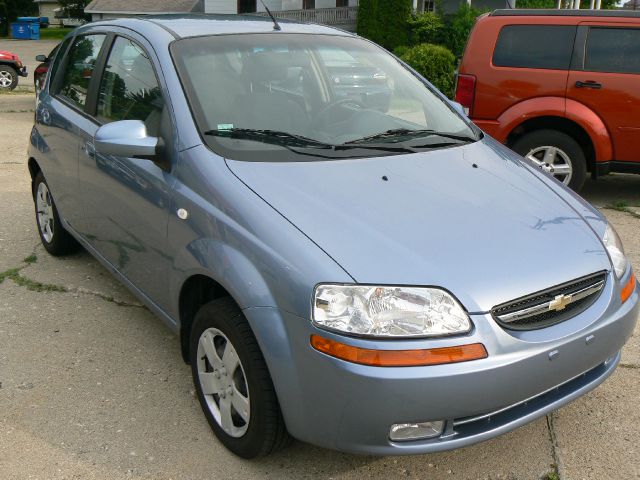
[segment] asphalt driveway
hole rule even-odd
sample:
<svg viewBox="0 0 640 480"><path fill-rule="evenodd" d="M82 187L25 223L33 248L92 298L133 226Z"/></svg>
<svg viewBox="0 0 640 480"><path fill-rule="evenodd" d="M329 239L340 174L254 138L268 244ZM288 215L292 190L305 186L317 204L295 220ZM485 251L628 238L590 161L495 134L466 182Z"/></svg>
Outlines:
<svg viewBox="0 0 640 480"><path fill-rule="evenodd" d="M231 455L216 441L206 422L194 394L188 367L182 362L177 338L88 254L81 253L61 259L50 258L39 244L34 218L25 152L33 117L33 96L0 95L0 364L0 478L5 479L242 479L266 478L281 479L319 478L323 479L398 478L443 479L631 479L640 477L640 337L637 332L624 349L622 363L614 375L598 389L555 413L497 439L454 452L408 457L369 457L346 455L295 442L292 448L267 459L245 461ZM587 185L585 195L607 215L619 231L637 272L640 266L640 176L614 175ZM604 208L614 204L618 210Z"/></svg>

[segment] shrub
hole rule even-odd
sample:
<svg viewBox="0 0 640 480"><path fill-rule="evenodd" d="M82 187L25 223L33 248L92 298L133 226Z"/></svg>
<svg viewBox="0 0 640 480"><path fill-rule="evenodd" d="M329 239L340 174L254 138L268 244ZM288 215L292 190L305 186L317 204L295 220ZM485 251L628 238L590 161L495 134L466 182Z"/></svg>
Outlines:
<svg viewBox="0 0 640 480"><path fill-rule="evenodd" d="M430 44L422 44L410 48L397 50L401 59L411 66L433 84L443 93L451 99L453 94L456 59L452 52L443 46Z"/></svg>
<svg viewBox="0 0 640 480"><path fill-rule="evenodd" d="M441 42L445 25L442 17L438 14L434 12L421 12L423 13L413 14L409 19L408 24L410 31L410 41L411 45L416 45L426 43L436 44Z"/></svg>

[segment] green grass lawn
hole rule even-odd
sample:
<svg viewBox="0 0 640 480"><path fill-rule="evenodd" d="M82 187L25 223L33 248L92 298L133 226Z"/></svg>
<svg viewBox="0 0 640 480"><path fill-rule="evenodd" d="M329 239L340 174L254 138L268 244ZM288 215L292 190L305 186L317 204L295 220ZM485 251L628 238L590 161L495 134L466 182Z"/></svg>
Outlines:
<svg viewBox="0 0 640 480"><path fill-rule="evenodd" d="M73 30L73 28L46 28L40 30L40 38L43 40L62 40L67 34ZM0 35L0 39L11 39L11 35L7 36Z"/></svg>
<svg viewBox="0 0 640 480"><path fill-rule="evenodd" d="M71 32L74 28L46 28L40 30L40 38L43 40L60 40L65 37L67 33Z"/></svg>

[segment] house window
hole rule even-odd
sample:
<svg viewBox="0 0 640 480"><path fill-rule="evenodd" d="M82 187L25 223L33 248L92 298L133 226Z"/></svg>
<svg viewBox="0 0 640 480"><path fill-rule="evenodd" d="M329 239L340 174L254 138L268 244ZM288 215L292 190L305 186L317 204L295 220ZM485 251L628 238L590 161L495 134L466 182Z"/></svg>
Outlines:
<svg viewBox="0 0 640 480"><path fill-rule="evenodd" d="M336 7L347 7L348 5L348 0L336 0Z"/></svg>
<svg viewBox="0 0 640 480"><path fill-rule="evenodd" d="M303 9L315 9L315 0L303 0Z"/></svg>
<svg viewBox="0 0 640 480"><path fill-rule="evenodd" d="M239 14L248 13L255 13L257 10L256 0L238 0L238 4L237 5Z"/></svg>

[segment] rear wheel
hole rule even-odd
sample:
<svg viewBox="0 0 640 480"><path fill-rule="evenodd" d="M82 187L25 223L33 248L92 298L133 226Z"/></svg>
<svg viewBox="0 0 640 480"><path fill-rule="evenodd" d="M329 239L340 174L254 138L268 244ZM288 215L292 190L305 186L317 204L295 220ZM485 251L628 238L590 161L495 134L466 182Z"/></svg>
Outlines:
<svg viewBox="0 0 640 480"><path fill-rule="evenodd" d="M0 65L0 89L9 90L15 89L18 83L18 76L17 72L13 67L6 65Z"/></svg>
<svg viewBox="0 0 640 480"><path fill-rule="evenodd" d="M41 241L45 249L51 254L55 256L59 256L75 252L79 249L79 245L75 239L62 226L56 206L47 183L42 172L38 172L34 181L33 190L36 220Z"/></svg>
<svg viewBox="0 0 640 480"><path fill-rule="evenodd" d="M553 130L538 130L526 134L521 137L512 145L512 149L529 160L537 167L551 174L559 181L576 191L581 189L586 177L586 160L584 152L576 140L564 132Z"/></svg>
<svg viewBox="0 0 640 480"><path fill-rule="evenodd" d="M209 423L216 436L227 448L240 457L249 458L270 454L289 444L290 438L286 430L270 375L256 340L244 316L233 300L227 297L215 300L204 305L196 315L190 338L190 357L193 379L200 404Z"/></svg>

